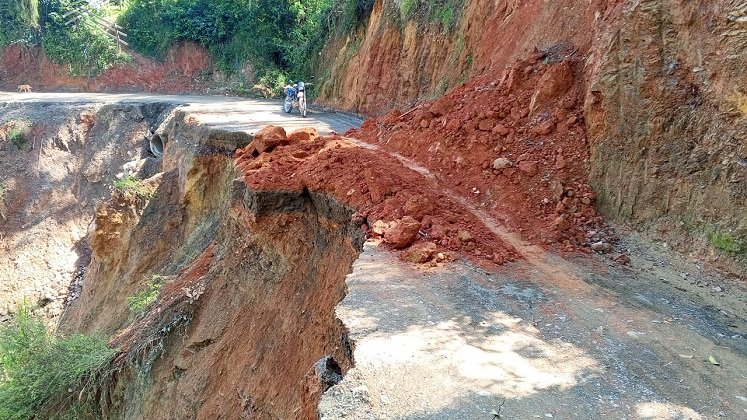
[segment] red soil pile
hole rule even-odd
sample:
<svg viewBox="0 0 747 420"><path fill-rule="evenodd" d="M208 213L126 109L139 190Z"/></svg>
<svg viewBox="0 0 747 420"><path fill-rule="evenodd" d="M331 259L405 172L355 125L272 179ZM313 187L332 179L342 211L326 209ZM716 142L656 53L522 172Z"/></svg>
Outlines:
<svg viewBox="0 0 747 420"><path fill-rule="evenodd" d="M365 121L360 130L352 130L345 134L378 145L385 150L403 155L434 172L440 183L450 188L530 242L567 251L604 248L609 251L607 241L614 239L604 226L595 208L595 195L588 183L589 155L583 116L583 90L580 81L581 68L578 62L562 50L551 53L535 53L509 68L500 76L486 76L475 79L451 91L434 102L423 103L409 112L393 110L380 118Z"/></svg>
<svg viewBox="0 0 747 420"><path fill-rule="evenodd" d="M413 246L402 256L417 262L448 260L452 250L480 260L501 264L518 258L515 249L501 240L461 205L434 187L431 181L387 154L361 147L339 136L313 137L306 141L290 140L298 136L291 134L290 139L280 140L285 135L276 127L268 127L256 135L252 144L236 152L235 164L247 187L257 191L313 191L327 194L359 211L353 216L371 235L383 237L385 243L395 249L403 249Z"/></svg>

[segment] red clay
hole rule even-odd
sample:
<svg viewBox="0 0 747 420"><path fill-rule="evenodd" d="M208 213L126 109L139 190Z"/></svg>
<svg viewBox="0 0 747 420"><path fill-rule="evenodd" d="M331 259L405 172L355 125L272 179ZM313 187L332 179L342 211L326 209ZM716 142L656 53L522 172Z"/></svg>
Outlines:
<svg viewBox="0 0 747 420"><path fill-rule="evenodd" d="M298 141L279 146L270 152L254 155L256 148L251 144L236 153L236 167L240 171L247 186L258 191L300 191L307 190L325 193L357 209L355 217L373 236L383 236L386 243L397 249L406 248L416 242L436 242L442 255L433 255L438 261L450 258L450 250L499 264L519 258L512 246L506 244L457 203L441 192L433 189L426 178L383 153L362 148L339 136L327 136L308 141Z"/></svg>
<svg viewBox="0 0 747 420"><path fill-rule="evenodd" d="M562 52L553 57L535 53L516 63L501 75L479 77L457 88L435 102L422 104L407 113L394 110L381 117L365 121L360 130L351 130L346 134L408 157L437 174L440 182L458 193L530 242L567 251L580 250L589 252L587 234L597 232L609 236L595 208L595 195L588 184L589 154L583 117L583 92L579 64Z"/></svg>

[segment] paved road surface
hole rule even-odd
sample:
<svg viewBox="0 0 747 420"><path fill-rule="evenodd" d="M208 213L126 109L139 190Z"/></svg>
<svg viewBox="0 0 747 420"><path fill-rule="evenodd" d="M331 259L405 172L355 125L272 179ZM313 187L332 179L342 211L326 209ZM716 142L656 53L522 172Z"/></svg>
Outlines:
<svg viewBox="0 0 747 420"><path fill-rule="evenodd" d="M288 132L296 128L314 126L323 134L333 131L343 133L350 128L359 126L362 120L354 115L338 112L325 112L317 110L312 106L309 110L307 118L302 118L296 109L290 115L282 111L282 100L260 100L221 96L171 95L88 93L46 93L38 92L26 93L0 92L0 103L100 103L104 104L115 103L167 103L188 106L191 114L197 117L203 124L218 126L223 129L253 132L268 124L283 126Z"/></svg>

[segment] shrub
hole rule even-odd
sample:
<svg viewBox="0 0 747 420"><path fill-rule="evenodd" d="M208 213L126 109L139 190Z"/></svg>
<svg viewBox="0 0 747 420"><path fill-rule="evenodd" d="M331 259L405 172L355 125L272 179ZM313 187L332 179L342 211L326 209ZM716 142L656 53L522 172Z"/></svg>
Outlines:
<svg viewBox="0 0 747 420"><path fill-rule="evenodd" d="M14 121L10 123L10 128L7 135L8 141L12 144L19 150L25 150L28 145L28 139L30 135L31 130L29 124L23 121Z"/></svg>
<svg viewBox="0 0 747 420"><path fill-rule="evenodd" d="M729 233L720 231L714 231L708 233L708 238L711 244L716 248L723 251L734 254L740 253L744 250L743 244L739 240Z"/></svg>
<svg viewBox="0 0 747 420"><path fill-rule="evenodd" d="M23 305L19 309L15 318L8 324L0 327L0 419L18 419L63 417L67 414L76 417L85 412L85 417L94 416L97 412L96 398L117 350L108 348L106 339L78 334L69 336L49 334L41 318L33 315L27 306Z"/></svg>
<svg viewBox="0 0 747 420"><path fill-rule="evenodd" d="M154 275L147 283L145 288L135 295L127 298L127 304L132 314L137 316L142 314L153 303L157 300L161 288L165 281L164 276Z"/></svg>
<svg viewBox="0 0 747 420"><path fill-rule="evenodd" d="M153 189L147 185L142 180L138 180L129 174L121 179L117 179L114 183L115 189L127 194L131 194L137 197L148 199L153 197L154 193Z"/></svg>

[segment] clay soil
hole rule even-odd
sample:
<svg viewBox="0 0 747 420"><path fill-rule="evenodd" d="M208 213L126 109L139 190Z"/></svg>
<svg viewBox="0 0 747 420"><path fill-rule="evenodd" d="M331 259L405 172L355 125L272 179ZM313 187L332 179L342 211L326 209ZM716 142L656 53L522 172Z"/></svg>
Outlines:
<svg viewBox="0 0 747 420"><path fill-rule="evenodd" d="M434 102L424 103L409 111L392 110L383 117L365 121L360 130L351 130L346 134L378 145L385 150L403 155L434 171L439 183L455 191L533 244L568 251L580 250L588 252L593 242L615 240L605 227L594 206L596 196L588 184L589 156L583 117L583 95L579 78L579 63L560 50L554 55L536 53L518 62L499 76L486 76L474 79Z"/></svg>
<svg viewBox="0 0 747 420"><path fill-rule="evenodd" d="M404 257L421 263L444 250L440 259L448 258L449 250L486 263L499 264L516 259L514 246L499 238L478 215L482 212L530 244L567 252L610 252L616 238L595 210L595 196L588 183L589 157L583 118L583 101L578 62L563 50L550 54L535 53L520 61L497 77L487 76L473 80L434 102L424 103L408 111L392 110L383 117L366 120L360 129L347 131L346 135L364 142L336 137L327 137L306 141L284 141L270 153L257 154L255 144L237 152L237 167L243 172L245 183L252 189L265 190L322 191L358 209L361 223L371 236L382 236L391 248L402 249L417 241L420 245ZM413 219L420 224L415 239L403 240L408 222Z"/></svg>

